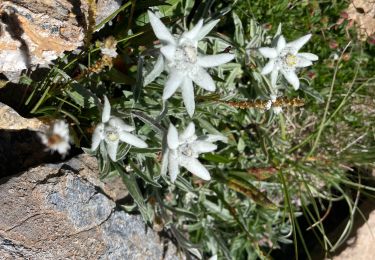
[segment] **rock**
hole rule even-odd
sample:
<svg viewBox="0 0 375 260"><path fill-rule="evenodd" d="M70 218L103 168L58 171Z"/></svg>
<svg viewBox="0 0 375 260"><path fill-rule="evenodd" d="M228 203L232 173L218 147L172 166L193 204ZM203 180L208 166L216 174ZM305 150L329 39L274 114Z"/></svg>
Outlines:
<svg viewBox="0 0 375 260"><path fill-rule="evenodd" d="M6 176L18 173L31 167L46 162L52 162L60 160L60 156L51 156L51 153L46 150L39 137L37 131L44 131L48 126L36 118L30 119L24 118L11 108L8 106L0 103L0 163L0 178Z"/></svg>
<svg viewBox="0 0 375 260"><path fill-rule="evenodd" d="M97 11L98 9L96 16L96 24L98 24L108 17L111 14L118 9L121 5L121 0L99 0L101 1L97 1Z"/></svg>
<svg viewBox="0 0 375 260"><path fill-rule="evenodd" d="M128 192L124 185L124 184L120 176L116 176L108 178L101 180L99 178L99 172L96 158L84 154L76 158L72 158L70 163L78 166L75 167L80 167L78 165L82 165L80 172L80 176L97 187L98 187L109 197L114 201L118 201L128 196Z"/></svg>
<svg viewBox="0 0 375 260"><path fill-rule="evenodd" d="M51 154L42 143L40 138L38 135L38 131L45 131L48 127L48 125L35 118L28 119L21 116L14 110L10 107L0 102L0 163L0 178L14 174L45 162L55 162L61 160L61 158L58 154L52 155Z"/></svg>
<svg viewBox="0 0 375 260"><path fill-rule="evenodd" d="M0 177L8 176L16 174L29 168L46 162L55 162L61 160L60 156L57 154L51 155L45 148L36 132L28 130L6 130L0 129Z"/></svg>
<svg viewBox="0 0 375 260"><path fill-rule="evenodd" d="M76 49L83 44L88 22L88 0L4 0L0 2L0 73L3 73L10 81L17 82L22 71L29 68L34 68L38 65L42 67L48 66L53 60L62 55L64 51L71 51ZM121 0L99 0L97 4L96 17L96 24L98 24L121 6Z"/></svg>
<svg viewBox="0 0 375 260"><path fill-rule="evenodd" d="M354 231L351 238L347 240L341 251L335 256L331 259L338 260L345 260L349 259L364 260L373 259L375 252L374 242L375 226L375 210L374 205L371 199L360 206L361 213L367 218L365 223L362 218L358 213L356 216L356 220L354 226Z"/></svg>
<svg viewBox="0 0 375 260"><path fill-rule="evenodd" d="M118 208L115 203L108 195L105 190L112 190L93 180L97 177L96 160L85 154L64 163L43 165L29 170L17 176L1 179L0 196L0 259L33 259L37 260L52 259L178 259L175 248L171 243L165 245L159 236L153 231L145 226L139 215L130 215Z"/></svg>
<svg viewBox="0 0 375 260"><path fill-rule="evenodd" d="M140 216L126 214L116 206L116 201L126 199L128 193L120 177L100 181L96 159L87 155L80 155L65 163L49 164L33 168L21 174L0 179L0 259L34 259L38 260L51 259L161 259L165 253L166 259L177 259L176 249L172 244L168 245L166 253L163 243L157 234L150 229L146 228ZM51 157L50 153L44 150L44 146L40 142L36 130L41 130L47 126L37 119L27 119L22 117L10 107L0 103L0 177L8 176L42 163L61 160L59 156Z"/></svg>
<svg viewBox="0 0 375 260"><path fill-rule="evenodd" d="M348 15L348 20L354 21L359 31L359 36L361 40L366 40L370 36L375 36L375 2L367 0L353 0L346 11Z"/></svg>
<svg viewBox="0 0 375 260"><path fill-rule="evenodd" d="M0 129L17 130L25 129L36 130L45 130L48 126L41 121L41 120L34 118L28 119L21 116L13 109L10 107L0 102Z"/></svg>

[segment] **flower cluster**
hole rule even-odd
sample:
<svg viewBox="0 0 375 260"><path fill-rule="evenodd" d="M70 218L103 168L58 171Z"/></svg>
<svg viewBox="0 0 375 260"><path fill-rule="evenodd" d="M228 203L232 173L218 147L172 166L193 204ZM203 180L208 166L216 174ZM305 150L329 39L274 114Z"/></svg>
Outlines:
<svg viewBox="0 0 375 260"><path fill-rule="evenodd" d="M156 37L160 40L160 53L152 71L144 79L145 86L155 80L164 70L169 74L165 83L162 98L165 103L179 88L188 116L193 117L195 110L194 84L208 91L215 91L216 87L214 81L206 69L224 64L234 59L234 54L224 53L213 55L205 55L198 50L198 43L215 27L219 20L215 20L205 24L202 19L190 30L186 31L179 35L172 35L170 31L153 12L148 11L149 20ZM180 171L180 167L183 167L193 174L206 181L211 179L210 173L198 159L200 154L214 151L218 148L213 142L220 141L227 142L226 136L218 135L206 135L198 137L195 133L195 125L191 122L184 131L179 134L175 126L171 123L168 130L166 146L164 150L162 166L162 174L169 172L171 182L174 183ZM311 33L287 44L283 35L278 36L277 45L273 47L259 47L259 53L270 60L260 72L265 75L271 73L272 86L276 88L279 71L293 87L297 90L300 84L296 73L296 69L312 65L312 61L319 60L316 55L309 53L298 53L302 46L311 38ZM97 125L92 137L92 148L93 152L102 144L104 149L112 161L117 161L117 152L120 141L141 148L146 148L147 144L140 138L130 133L136 129L124 123L122 119L111 115L109 100L104 96L104 107L102 115L102 122ZM277 98L273 92L269 101L261 103L265 110L273 109L274 113L278 114L282 111L283 103L281 98ZM104 56L117 57L115 39L110 39L101 47L101 51Z"/></svg>

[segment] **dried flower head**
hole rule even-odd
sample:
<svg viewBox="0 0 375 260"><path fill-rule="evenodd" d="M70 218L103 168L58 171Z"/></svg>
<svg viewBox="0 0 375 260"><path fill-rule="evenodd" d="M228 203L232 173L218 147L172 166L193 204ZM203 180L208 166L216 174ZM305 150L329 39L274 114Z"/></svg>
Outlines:
<svg viewBox="0 0 375 260"><path fill-rule="evenodd" d="M116 45L117 45L117 41L113 36L109 36L103 41L105 42L101 44L100 49L100 50L102 54L110 57L113 58L117 57L118 54L116 50L117 50Z"/></svg>
<svg viewBox="0 0 375 260"><path fill-rule="evenodd" d="M70 148L69 139L70 141L69 134L69 128L67 123L61 120L58 120L51 125L47 132L48 133L40 133L39 136L40 137L42 142L47 148L48 149L52 151L56 151L62 155L65 156Z"/></svg>

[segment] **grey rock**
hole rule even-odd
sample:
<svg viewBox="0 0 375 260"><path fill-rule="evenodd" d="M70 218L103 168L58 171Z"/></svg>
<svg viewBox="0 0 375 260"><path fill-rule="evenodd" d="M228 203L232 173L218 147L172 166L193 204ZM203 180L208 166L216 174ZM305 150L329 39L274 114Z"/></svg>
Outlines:
<svg viewBox="0 0 375 260"><path fill-rule="evenodd" d="M97 2L97 8L99 11L97 14L96 20L96 24L99 24L111 14L121 7L121 0L102 0Z"/></svg>
<svg viewBox="0 0 375 260"><path fill-rule="evenodd" d="M0 129L22 130L23 129L38 130L42 131L47 129L47 125L45 124L41 121L35 118L31 118L29 119L21 116L12 108L0 102Z"/></svg>
<svg viewBox="0 0 375 260"><path fill-rule="evenodd" d="M109 190L110 183L104 184L100 187L86 179L90 171L92 180L98 177L95 159L87 155L82 155L65 163L43 165L29 170L16 176L0 179L0 259L33 259L37 260L52 259L178 259L175 246L169 242L164 244L159 235L145 225L139 215L130 215L116 207L116 202L104 191Z"/></svg>

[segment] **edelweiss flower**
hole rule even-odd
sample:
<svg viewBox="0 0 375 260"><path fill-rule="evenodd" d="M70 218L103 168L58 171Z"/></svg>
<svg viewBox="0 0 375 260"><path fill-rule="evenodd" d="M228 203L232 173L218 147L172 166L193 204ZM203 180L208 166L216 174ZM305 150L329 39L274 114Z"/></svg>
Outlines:
<svg viewBox="0 0 375 260"><path fill-rule="evenodd" d="M184 33L176 38L172 35L162 22L150 10L148 13L151 25L156 36L162 42L161 53L165 58L166 68L169 73L169 77L165 84L162 100L167 100L176 92L177 88L181 87L182 97L189 116L193 116L195 108L193 82L197 85L208 91L215 91L215 84L210 75L206 72L205 68L214 67L228 62L234 58L234 54L200 55L198 52L198 42L206 36L219 21L218 19L203 26L202 18L191 30ZM145 78L145 86L160 75L164 68L164 61L163 57L159 57L154 69L149 76Z"/></svg>
<svg viewBox="0 0 375 260"><path fill-rule="evenodd" d="M266 47L259 48L259 52L265 57L270 59L269 61L263 69L261 73L264 75L271 73L271 82L273 87L275 88L279 70L285 78L294 88L296 91L299 87L300 83L298 78L295 72L296 68L302 67L306 67L312 65L312 61L318 60L318 56L314 54L310 53L298 53L302 46L311 38L311 34L309 34L289 43L286 43L285 39L281 34L279 37L276 48L272 48Z"/></svg>
<svg viewBox="0 0 375 260"><path fill-rule="evenodd" d="M67 123L61 120L59 120L52 124L46 134L41 134L40 132L39 137L40 137L42 142L48 149L52 151L56 151L62 155L65 156L70 148L69 139L70 141L69 134L69 128Z"/></svg>
<svg viewBox="0 0 375 260"><path fill-rule="evenodd" d="M142 140L129 132L135 130L135 128L124 123L122 119L110 115L110 104L106 96L104 96L104 106L102 116L102 122L97 125L94 131L92 138L92 146L91 148L93 151L97 149L100 143L104 140L109 157L114 161L116 161L117 149L118 149L119 141L121 141L140 148L146 148L147 144Z"/></svg>
<svg viewBox="0 0 375 260"><path fill-rule="evenodd" d="M168 167L169 174L172 182L175 181L179 172L179 167L182 166L195 175L204 180L210 180L211 178L207 169L197 159L201 153L211 152L216 150L217 146L211 142L220 141L226 142L227 141L226 137L219 135L206 135L198 138L195 134L195 127L194 123L190 123L186 129L179 135L174 125L170 124L167 136L167 141L168 147L164 155L162 168L166 170Z"/></svg>

